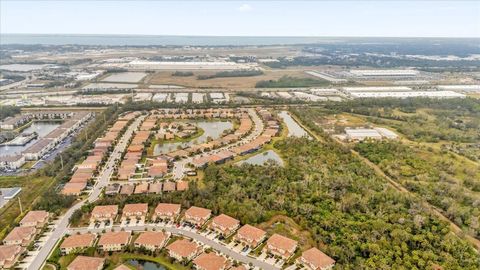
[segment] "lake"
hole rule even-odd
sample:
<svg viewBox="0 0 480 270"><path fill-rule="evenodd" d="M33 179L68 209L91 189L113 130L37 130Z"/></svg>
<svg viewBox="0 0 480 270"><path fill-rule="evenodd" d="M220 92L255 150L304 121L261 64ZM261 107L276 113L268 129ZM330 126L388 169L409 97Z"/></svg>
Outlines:
<svg viewBox="0 0 480 270"><path fill-rule="evenodd" d="M59 126L62 122L33 122L28 128L24 129L22 133L28 133L37 132L38 136L37 139L35 139L23 146L0 146L0 156L9 156L19 154L30 146L36 142L41 138L42 138Z"/></svg>
<svg viewBox="0 0 480 270"><path fill-rule="evenodd" d="M128 263L133 266L137 268L138 267L142 267L139 269L148 270L167 270L165 269L167 268L162 265L154 262L139 260L128 260Z"/></svg>
<svg viewBox="0 0 480 270"><path fill-rule="evenodd" d="M288 136L291 137L301 137L305 136L309 138L311 138L311 136L295 121L287 111L282 111L277 115L279 115L287 126L288 132Z"/></svg>
<svg viewBox="0 0 480 270"><path fill-rule="evenodd" d="M197 122L193 121L188 121L186 122L194 123L200 128L204 130L204 133L200 136L190 141L184 142L176 142L159 144L155 145L154 150L154 155L159 155L167 153L178 149L178 146L182 146L184 148L195 144L199 144L207 142L207 138L210 137L213 139L217 139L222 135L224 131L229 129L233 129L233 123L229 121L201 121Z"/></svg>
<svg viewBox="0 0 480 270"><path fill-rule="evenodd" d="M273 150L269 150L264 152L263 152L253 156L245 160L240 161L235 164L239 165L244 164L244 163L254 165L264 165L268 160L272 160L280 166L284 166L284 163L280 156L274 151Z"/></svg>

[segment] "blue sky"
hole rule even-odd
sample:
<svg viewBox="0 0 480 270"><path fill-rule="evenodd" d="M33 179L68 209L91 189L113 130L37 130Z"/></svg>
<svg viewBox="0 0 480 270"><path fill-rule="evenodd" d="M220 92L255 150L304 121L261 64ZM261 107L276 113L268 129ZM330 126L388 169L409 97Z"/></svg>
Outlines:
<svg viewBox="0 0 480 270"><path fill-rule="evenodd" d="M356 1L167 1L26 1L0 0L0 33L40 33L105 34L187 35L272 36L355 36L464 37L480 37L480 1Z"/></svg>

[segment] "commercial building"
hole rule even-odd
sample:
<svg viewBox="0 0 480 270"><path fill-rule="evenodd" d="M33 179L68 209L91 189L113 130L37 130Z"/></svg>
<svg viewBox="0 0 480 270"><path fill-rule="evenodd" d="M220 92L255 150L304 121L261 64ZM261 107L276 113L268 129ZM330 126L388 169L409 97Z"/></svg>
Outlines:
<svg viewBox="0 0 480 270"><path fill-rule="evenodd" d="M353 92L349 94L353 98L411 98L415 97L436 98L465 98L466 95L459 93L451 91L412 91L408 92Z"/></svg>
<svg viewBox="0 0 480 270"><path fill-rule="evenodd" d="M25 158L23 155L17 154L19 155L0 156L0 170L16 170L22 167L25 163Z"/></svg>

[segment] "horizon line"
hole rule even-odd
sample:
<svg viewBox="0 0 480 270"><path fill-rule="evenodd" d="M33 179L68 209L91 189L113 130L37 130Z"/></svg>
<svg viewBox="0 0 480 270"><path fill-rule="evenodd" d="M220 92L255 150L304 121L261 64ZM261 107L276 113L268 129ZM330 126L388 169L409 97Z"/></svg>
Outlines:
<svg viewBox="0 0 480 270"><path fill-rule="evenodd" d="M206 37L225 37L248 38L429 38L452 39L480 39L480 36L456 36L452 37L440 36L377 36L373 35L371 36L367 35L363 36L353 36L343 35L335 36L323 35L325 36L317 35L287 35L283 36L275 35L206 35L184 34L103 34L81 33L0 33L0 35L39 35L37 36L45 35L58 36L62 35L66 36L70 35L71 36L132 36L155 37L195 37L199 38Z"/></svg>

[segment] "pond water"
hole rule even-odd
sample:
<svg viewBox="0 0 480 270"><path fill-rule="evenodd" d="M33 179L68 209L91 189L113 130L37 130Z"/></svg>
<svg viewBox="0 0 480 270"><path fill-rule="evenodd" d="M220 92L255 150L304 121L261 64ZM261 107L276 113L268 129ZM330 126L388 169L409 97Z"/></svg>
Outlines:
<svg viewBox="0 0 480 270"><path fill-rule="evenodd" d="M295 121L287 111L282 111L277 115L279 115L287 126L288 130L288 136L291 137L301 137L305 136L309 138L311 138L311 136Z"/></svg>
<svg viewBox="0 0 480 270"><path fill-rule="evenodd" d="M270 150L263 152L253 156L245 160L244 160L237 162L237 166L245 163L253 165L264 165L268 160L272 160L280 166L284 165L283 161L279 155L274 151L273 150Z"/></svg>
<svg viewBox="0 0 480 270"><path fill-rule="evenodd" d="M182 148L195 144L199 144L207 142L207 138L210 137L213 139L219 138L225 130L232 129L233 127L233 123L229 121L201 121L197 122L193 121L188 121L186 122L194 123L200 128L204 130L204 133L200 136L190 141L184 142L167 143L159 144L155 145L154 150L154 155L159 155L167 153L178 149L178 146L182 146Z"/></svg>
<svg viewBox="0 0 480 270"><path fill-rule="evenodd" d="M40 139L47 135L61 124L61 122L33 122L28 128L24 129L22 133L28 133L37 132L38 136L37 138L22 146L0 146L0 156L9 156L21 153L22 151L26 149Z"/></svg>
<svg viewBox="0 0 480 270"><path fill-rule="evenodd" d="M141 267L138 269L149 270L166 270L167 268L160 264L154 262L139 260L128 260L128 263L136 268Z"/></svg>

